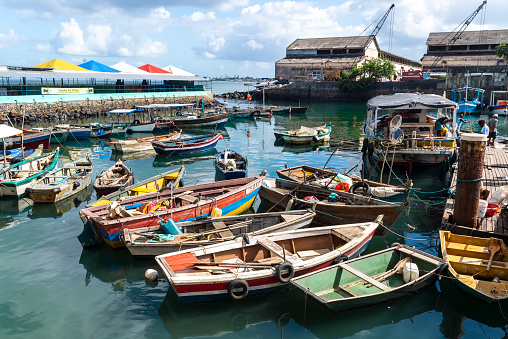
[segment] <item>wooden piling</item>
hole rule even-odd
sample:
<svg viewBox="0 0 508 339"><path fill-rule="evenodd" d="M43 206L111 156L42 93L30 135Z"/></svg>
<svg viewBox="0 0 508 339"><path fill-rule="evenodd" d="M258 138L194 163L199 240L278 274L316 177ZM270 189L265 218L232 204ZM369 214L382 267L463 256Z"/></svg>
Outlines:
<svg viewBox="0 0 508 339"><path fill-rule="evenodd" d="M472 228L476 228L480 195L481 191L481 180L483 173L487 136L483 134L469 133L461 134L460 145L460 149L458 161L458 168L454 212L454 222L455 224Z"/></svg>

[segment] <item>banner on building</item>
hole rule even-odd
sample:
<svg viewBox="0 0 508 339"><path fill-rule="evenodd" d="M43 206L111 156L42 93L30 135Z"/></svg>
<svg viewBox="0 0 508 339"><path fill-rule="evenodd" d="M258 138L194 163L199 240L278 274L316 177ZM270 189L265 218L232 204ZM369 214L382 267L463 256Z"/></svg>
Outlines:
<svg viewBox="0 0 508 339"><path fill-rule="evenodd" d="M93 94L95 90L91 87L87 88L59 88L45 87L41 87L41 94L44 95L58 95L79 94Z"/></svg>

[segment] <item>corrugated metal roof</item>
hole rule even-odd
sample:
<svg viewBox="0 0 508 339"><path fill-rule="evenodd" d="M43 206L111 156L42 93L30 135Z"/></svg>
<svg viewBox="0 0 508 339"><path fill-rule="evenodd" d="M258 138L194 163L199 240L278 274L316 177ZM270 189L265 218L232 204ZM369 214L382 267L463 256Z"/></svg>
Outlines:
<svg viewBox="0 0 508 339"><path fill-rule="evenodd" d="M298 39L296 40L287 47L286 50L298 50L321 49L338 49L346 47L353 48L363 48L368 41L368 40L373 38L377 47L377 42L375 37L371 36L358 36L354 37L338 37L320 38Z"/></svg>
<svg viewBox="0 0 508 339"><path fill-rule="evenodd" d="M503 59L492 54L487 54L483 55L447 55L443 56L425 55L422 59L422 63L426 63L433 62L438 58L440 58L440 64L442 61L451 62L451 61L455 62L459 61L464 62L464 66L467 63L473 66L477 64L475 63L489 62L491 63L503 60Z"/></svg>
<svg viewBox="0 0 508 339"><path fill-rule="evenodd" d="M314 58L295 58L293 59L289 58L285 58L280 60L275 63L278 65L286 65L290 66L307 65L318 65L316 64L322 65L326 62L333 65L342 64L346 64L350 65L354 62L360 62L365 58L358 59L354 57L332 58L318 58L312 57Z"/></svg>
<svg viewBox="0 0 508 339"><path fill-rule="evenodd" d="M464 31L454 45L465 45L488 44L497 44L508 43L508 29L503 30L495 30L473 31ZM426 43L428 45L447 45L456 33L454 32L440 32L438 33L430 33Z"/></svg>
<svg viewBox="0 0 508 339"><path fill-rule="evenodd" d="M0 67L0 77L13 78L20 78L24 77L29 78L36 78L49 79L53 78L58 79L88 79L129 80L151 80L184 81L205 81L208 79L196 76L190 76L182 75L146 73L142 74L126 73L110 73L106 72L82 71L38 71L6 70Z"/></svg>

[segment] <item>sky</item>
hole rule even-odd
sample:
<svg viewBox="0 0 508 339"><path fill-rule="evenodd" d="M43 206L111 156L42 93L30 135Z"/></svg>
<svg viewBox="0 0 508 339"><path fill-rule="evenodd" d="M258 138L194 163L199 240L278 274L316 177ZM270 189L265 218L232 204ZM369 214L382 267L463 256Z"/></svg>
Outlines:
<svg viewBox="0 0 508 339"><path fill-rule="evenodd" d="M453 31L481 4L480 0L366 0L346 1L342 0L294 1L218 0L40 0L0 0L0 65L19 66L32 66L57 58L76 64L91 60L110 65L123 61L137 67L148 63L160 67L172 65L201 76L215 77L228 76L274 77L275 62L284 57L286 47L298 38L310 38L367 35L374 29L375 23L394 2L395 7L377 36L381 49L419 62L426 50L426 40L430 32ZM507 29L506 18L507 0L488 0L487 4L466 30Z"/></svg>

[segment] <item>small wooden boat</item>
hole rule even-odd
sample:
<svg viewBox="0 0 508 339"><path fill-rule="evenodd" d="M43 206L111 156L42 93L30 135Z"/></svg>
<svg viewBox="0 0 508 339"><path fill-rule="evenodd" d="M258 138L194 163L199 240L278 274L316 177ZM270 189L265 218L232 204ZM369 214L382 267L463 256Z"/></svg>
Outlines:
<svg viewBox="0 0 508 339"><path fill-rule="evenodd" d="M202 152L214 148L218 141L222 139L222 135L219 131L218 133L205 135L189 138L180 139L172 141L153 141L152 145L155 150L156 154L167 156L200 152Z"/></svg>
<svg viewBox="0 0 508 339"><path fill-rule="evenodd" d="M26 189L32 186L36 180L44 176L55 168L58 162L59 148L57 148L50 153L41 155L33 158L27 159L0 170L0 196L20 196L24 194Z"/></svg>
<svg viewBox="0 0 508 339"><path fill-rule="evenodd" d="M290 109L290 114L305 114L309 108L309 106L291 106Z"/></svg>
<svg viewBox="0 0 508 339"><path fill-rule="evenodd" d="M94 188L98 196L106 195L117 191L133 184L134 182L134 176L131 169L125 166L121 160L118 160L113 166L97 175L96 180L95 178Z"/></svg>
<svg viewBox="0 0 508 339"><path fill-rule="evenodd" d="M239 214L250 208L264 180L264 176L260 176L207 183L173 189L165 189L158 192L149 193L125 198L112 203L81 209L80 215L85 227L91 227L93 231L109 245L113 247L124 246L119 237L124 228L135 229L157 225L171 218L176 222L192 220L196 218L211 215L213 210L215 215L221 212L223 216Z"/></svg>
<svg viewBox="0 0 508 339"><path fill-rule="evenodd" d="M181 130L177 132L164 135L133 139L131 140L119 140L108 142L113 152L119 153L123 153L148 152L155 154L152 144L153 141L171 141L180 138Z"/></svg>
<svg viewBox="0 0 508 339"><path fill-rule="evenodd" d="M275 114L288 115L290 112L290 107L271 107L271 111L275 116Z"/></svg>
<svg viewBox="0 0 508 339"><path fill-rule="evenodd" d="M397 219L401 216L408 202L393 203L381 200L356 194L308 185L300 185L293 181L289 181L281 179L266 179L260 191L260 198L272 205L276 205L279 210L282 209L288 210L292 208L299 209L306 208L310 208L318 212L313 222L320 225L343 224L355 222L364 222L375 219L377 215L384 214L383 226L378 229L376 235L383 235L387 232L386 229L392 226Z"/></svg>
<svg viewBox="0 0 508 339"><path fill-rule="evenodd" d="M61 125L56 125L53 127L60 129L66 129L69 133L67 139L67 140L71 141L76 140L85 140L89 139L92 133L92 129L89 127L81 126L77 126L66 124L59 124Z"/></svg>
<svg viewBox="0 0 508 339"><path fill-rule="evenodd" d="M69 132L67 129L51 128L34 128L31 130L38 132L46 132L50 133L50 143L58 144L62 144L66 141L69 134Z"/></svg>
<svg viewBox="0 0 508 339"><path fill-rule="evenodd" d="M229 117L229 113L225 112L223 113L218 113L206 114L183 116L177 116L169 118L161 118L156 121L158 127L161 129L175 128L180 129L196 128L209 127L214 127L221 126L227 123Z"/></svg>
<svg viewBox="0 0 508 339"><path fill-rule="evenodd" d="M453 280L460 288L486 303L493 304L497 310L498 302L505 304L508 300L508 250L505 244L502 240L495 238L484 238L453 234L449 231L440 231L441 251L443 257L449 264L448 271Z"/></svg>
<svg viewBox="0 0 508 339"><path fill-rule="evenodd" d="M291 287L289 283L292 278L330 266L337 259L354 258L364 251L381 221L379 219L374 222L296 230L251 237L239 239L193 249L160 255L155 258L171 285L181 303L189 303L243 298L247 296L259 295Z"/></svg>
<svg viewBox="0 0 508 339"><path fill-rule="evenodd" d="M340 263L336 265L295 278L290 282L314 299L335 312L368 306L408 295L435 282L446 265L444 260L426 253L404 245L399 245L393 247Z"/></svg>
<svg viewBox="0 0 508 339"><path fill-rule="evenodd" d="M181 187L182 179L185 173L185 168L182 164L178 169L174 169L157 175L127 187L124 189L101 197L95 202L86 206L86 207L97 206L110 203L127 197L136 196L159 191L163 189L169 189L172 183L174 188Z"/></svg>
<svg viewBox="0 0 508 339"><path fill-rule="evenodd" d="M9 166L9 164L14 164L27 159L32 159L38 156L43 154L43 146L41 143L37 149L24 150L22 152L21 148L14 149L10 150L6 150L6 155L5 157L6 161L6 166ZM0 167L4 166L3 155L3 151L0 151Z"/></svg>
<svg viewBox="0 0 508 339"><path fill-rule="evenodd" d="M412 187L412 181L410 180L404 185L397 186L366 180L362 180L362 178L354 175L339 173L310 166L302 165L282 169L276 171L277 175L283 179L290 180L307 185L312 185L320 187L326 187L353 193L359 192L365 195L382 199L394 196L407 197L410 187Z"/></svg>
<svg viewBox="0 0 508 339"><path fill-rule="evenodd" d="M54 203L63 200L80 192L88 187L92 181L91 177L93 169L93 164L87 155L87 158L65 164L61 168L57 168L50 172L45 176L37 181L32 187L26 189L26 192L35 203Z"/></svg>
<svg viewBox="0 0 508 339"><path fill-rule="evenodd" d="M90 138L96 138L103 139L110 138L112 134L113 128L112 126L102 126L98 124L90 124L90 126L88 126L91 130ZM82 126L85 127L87 126Z"/></svg>
<svg viewBox="0 0 508 339"><path fill-rule="evenodd" d="M302 126L300 129L291 133L283 134L282 135L283 140L287 143L294 144L303 144L316 143L330 140L331 127L330 123L322 127L313 127L311 128Z"/></svg>
<svg viewBox="0 0 508 339"><path fill-rule="evenodd" d="M155 122L142 122L136 118L136 113L143 112L144 116L144 111L137 109L114 109L116 110L109 111L108 114L116 115L118 121L114 126L122 126L127 132L134 133L150 133L153 131L156 124ZM127 123L121 123L119 119L120 115L127 115L129 120ZM133 120L131 123L131 114L133 114Z"/></svg>
<svg viewBox="0 0 508 339"><path fill-rule="evenodd" d="M225 180L237 178L243 178L247 176L247 169L248 163L247 158L243 156L232 150L227 149L223 152L219 153L218 157L215 159L214 164L217 176L222 180Z"/></svg>
<svg viewBox="0 0 508 339"><path fill-rule="evenodd" d="M123 241L126 247L133 256L144 257L152 257L157 255L209 245L231 240L240 235L254 236L276 232L295 230L306 227L311 223L315 213L309 210L251 214L232 216L198 219L176 224L183 233L174 236L166 234L161 226L154 226L133 230L126 228L123 234Z"/></svg>

